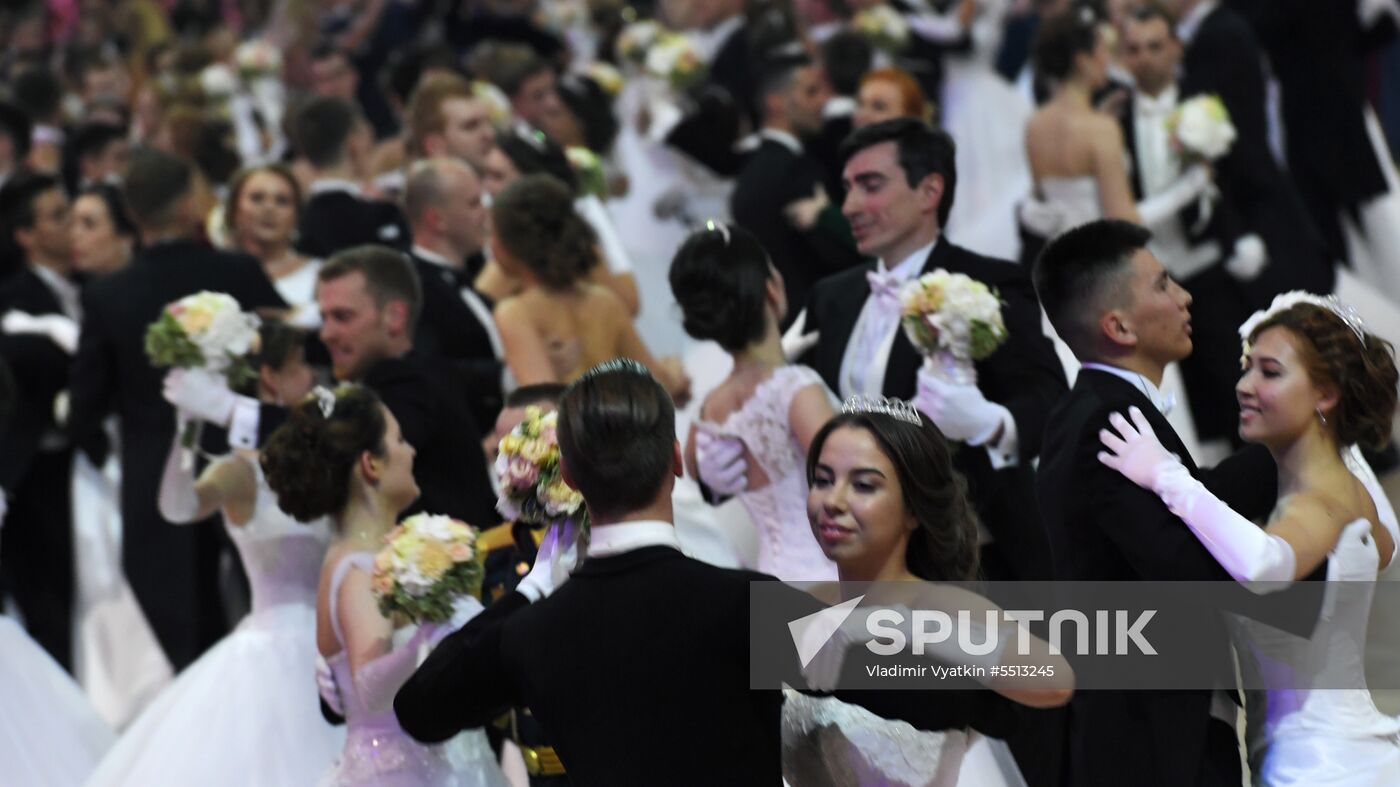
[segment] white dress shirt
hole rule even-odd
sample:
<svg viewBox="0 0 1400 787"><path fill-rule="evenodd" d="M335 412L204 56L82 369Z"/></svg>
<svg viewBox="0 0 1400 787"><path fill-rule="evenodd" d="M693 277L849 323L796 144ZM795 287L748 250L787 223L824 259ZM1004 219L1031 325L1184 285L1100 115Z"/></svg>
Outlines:
<svg viewBox="0 0 1400 787"><path fill-rule="evenodd" d="M900 325L900 310L898 304L883 304L872 294L864 304L853 329L844 353L838 378L838 392L842 400L858 394L881 396L890 353ZM939 241L935 241L915 251L890 269L882 258L877 262L877 274L889 274L902 286L917 276Z"/></svg>
<svg viewBox="0 0 1400 787"><path fill-rule="evenodd" d="M360 198L363 193L361 187L356 183L350 180L339 178L321 178L313 181L310 186L309 197L324 193L344 192Z"/></svg>
<svg viewBox="0 0 1400 787"><path fill-rule="evenodd" d="M591 557L606 557L654 546L666 546L682 552L675 526L671 523L658 520L638 520L605 525L596 525L590 530L587 554Z"/></svg>
<svg viewBox="0 0 1400 787"><path fill-rule="evenodd" d="M1180 157L1172 150L1167 122L1178 103L1178 88L1173 84L1155 98L1139 91L1134 94L1133 102L1135 147L1139 178L1145 199L1161 194L1173 186L1181 174ZM1177 212L1171 212L1167 217L1152 224L1153 237L1148 245L1176 280L1184 281L1202 272L1220 259L1219 245L1212 240L1193 246Z"/></svg>

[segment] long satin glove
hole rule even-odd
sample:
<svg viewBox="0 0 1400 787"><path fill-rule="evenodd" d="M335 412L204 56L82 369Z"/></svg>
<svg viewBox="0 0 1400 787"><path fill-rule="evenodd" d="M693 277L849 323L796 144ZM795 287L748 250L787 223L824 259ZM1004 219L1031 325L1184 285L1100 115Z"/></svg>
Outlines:
<svg viewBox="0 0 1400 787"><path fill-rule="evenodd" d="M1189 167L1164 190L1138 203L1137 209L1144 226L1152 227L1174 216L1193 201L1198 199L1212 187L1209 170L1203 165L1197 164Z"/></svg>
<svg viewBox="0 0 1400 787"><path fill-rule="evenodd" d="M1111 429L1100 430L1100 439L1108 451L1099 453L1098 459L1141 487L1152 490L1190 529L1222 567L1234 578L1257 594L1283 589L1282 583L1291 583L1295 578L1296 556L1291 546L1281 538L1267 532L1231 509L1189 473L1177 458L1163 448L1142 412L1135 407L1129 410L1131 424L1117 412L1110 416Z"/></svg>
<svg viewBox="0 0 1400 787"><path fill-rule="evenodd" d="M323 655L317 653L315 660L315 678L320 697L333 712L341 717L345 716L344 702L332 670Z"/></svg>
<svg viewBox="0 0 1400 787"><path fill-rule="evenodd" d="M184 524L193 521L198 513L199 503L193 469L184 459L185 454L180 437L184 432L188 416L182 412L177 414L177 426L161 480L158 497L158 508L162 517L173 524Z"/></svg>

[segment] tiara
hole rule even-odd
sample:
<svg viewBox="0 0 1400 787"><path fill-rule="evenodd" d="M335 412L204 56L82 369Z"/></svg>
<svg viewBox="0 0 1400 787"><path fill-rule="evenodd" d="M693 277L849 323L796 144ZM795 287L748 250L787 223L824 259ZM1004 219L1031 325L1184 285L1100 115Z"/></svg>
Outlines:
<svg viewBox="0 0 1400 787"><path fill-rule="evenodd" d="M710 219L705 222L705 230L719 233L727 247L731 240L730 231L727 225L720 221Z"/></svg>
<svg viewBox="0 0 1400 787"><path fill-rule="evenodd" d="M315 397L320 411L324 419L330 419L333 414L336 402L336 396L334 392L323 386L318 385L311 391L311 395Z"/></svg>
<svg viewBox="0 0 1400 787"><path fill-rule="evenodd" d="M922 417L918 409L908 402L900 399L857 394L848 398L842 407L842 414L862 414L877 413L889 416L916 426L922 426Z"/></svg>
<svg viewBox="0 0 1400 787"><path fill-rule="evenodd" d="M1249 338L1263 322L1296 305L1305 303L1330 311L1355 333L1360 343L1365 346L1365 323L1354 306L1344 303L1335 295L1322 296L1300 290L1295 290L1275 296L1268 309L1257 311L1240 326L1239 331L1241 339L1247 347Z"/></svg>

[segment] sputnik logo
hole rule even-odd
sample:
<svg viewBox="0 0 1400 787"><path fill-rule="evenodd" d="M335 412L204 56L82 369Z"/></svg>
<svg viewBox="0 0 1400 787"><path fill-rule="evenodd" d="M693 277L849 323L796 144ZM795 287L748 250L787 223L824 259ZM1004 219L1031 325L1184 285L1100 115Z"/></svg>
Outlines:
<svg viewBox="0 0 1400 787"><path fill-rule="evenodd" d="M803 668L807 668L814 657L844 623L864 597L862 595L792 621L788 625Z"/></svg>

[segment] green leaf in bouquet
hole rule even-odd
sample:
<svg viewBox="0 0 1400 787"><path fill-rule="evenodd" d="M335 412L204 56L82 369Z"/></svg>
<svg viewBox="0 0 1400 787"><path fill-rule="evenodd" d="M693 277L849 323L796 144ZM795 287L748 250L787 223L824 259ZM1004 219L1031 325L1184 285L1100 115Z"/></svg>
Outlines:
<svg viewBox="0 0 1400 787"><path fill-rule="evenodd" d="M1005 329L979 320L971 322L970 337L970 355L975 360L982 360L990 356L1006 340L1007 336Z"/></svg>
<svg viewBox="0 0 1400 787"><path fill-rule="evenodd" d="M204 359L201 350L186 334L175 318L168 312L163 311L160 317L148 327L144 340L145 352L153 365L159 367L172 367L191 368L202 366Z"/></svg>
<svg viewBox="0 0 1400 787"><path fill-rule="evenodd" d="M917 350L926 354L936 349L938 345L938 332L928 324L923 315L917 314L907 314L900 319L907 337Z"/></svg>

